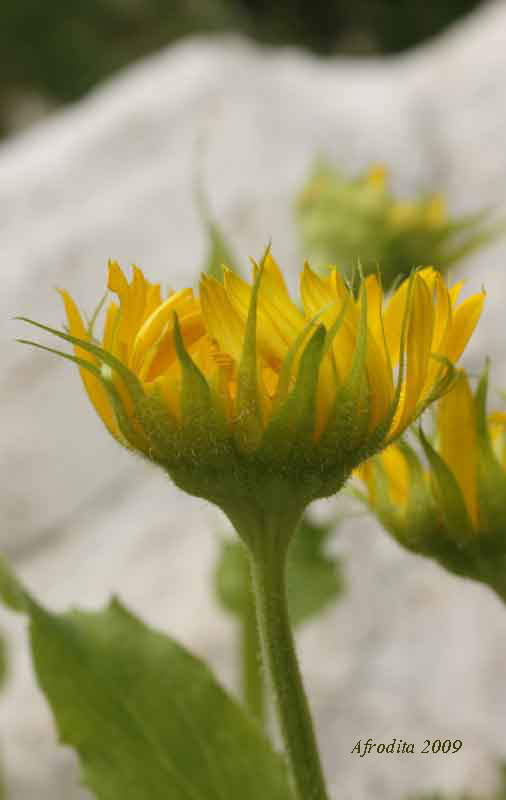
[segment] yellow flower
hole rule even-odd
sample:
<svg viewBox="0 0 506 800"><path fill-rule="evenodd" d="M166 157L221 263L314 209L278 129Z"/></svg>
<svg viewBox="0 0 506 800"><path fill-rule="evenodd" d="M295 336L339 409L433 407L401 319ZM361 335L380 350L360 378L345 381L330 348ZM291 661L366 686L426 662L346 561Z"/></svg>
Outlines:
<svg viewBox="0 0 506 800"><path fill-rule="evenodd" d="M355 295L335 269L323 280L306 265L300 279L302 308L292 302L277 264L268 251L259 268L255 263L252 285L225 268L224 283L203 275L198 298L188 287L163 298L158 284L151 284L135 266L130 284L115 261L109 264L108 289L117 297L107 305L101 340L85 325L71 296L63 291L69 334L42 327L74 344L75 355L88 396L108 430L119 441L165 467L177 483L190 492L209 498L226 510L240 492L234 481L248 487L249 497L267 483L272 489L273 503L282 480L304 508L310 500L336 492L356 465L394 440L435 399L448 390L454 376L453 366L463 351L481 314L485 294L481 292L457 305L460 283L448 291L440 274L430 267L414 272L385 305L377 275L368 276Z"/></svg>
<svg viewBox="0 0 506 800"><path fill-rule="evenodd" d="M297 211L304 249L320 268L329 263L337 264L343 274L350 276L358 260L366 274L375 273L379 266L385 291L408 275L413 265L434 263L442 273L448 267L504 232L504 223L490 225L488 212L456 217L449 214L444 198L438 193L416 195L402 200L392 191L388 169L382 165L372 165L369 171L349 179L337 169L323 162L315 170L298 197Z"/></svg>
<svg viewBox="0 0 506 800"><path fill-rule="evenodd" d="M460 372L452 390L439 401L434 442L430 442L421 434L421 440L428 462L427 470L413 449L404 442L394 444L359 468L358 475L367 485L367 502L388 531L402 544L413 551L433 557L452 572L487 583L506 600L506 413L498 411L486 415L487 377L484 373L474 396L465 373Z"/></svg>

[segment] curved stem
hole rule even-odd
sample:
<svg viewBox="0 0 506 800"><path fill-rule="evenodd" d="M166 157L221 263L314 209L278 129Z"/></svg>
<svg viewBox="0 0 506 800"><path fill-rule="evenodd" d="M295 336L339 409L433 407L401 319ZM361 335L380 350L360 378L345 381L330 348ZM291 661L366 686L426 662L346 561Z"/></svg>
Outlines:
<svg viewBox="0 0 506 800"><path fill-rule="evenodd" d="M265 662L271 675L276 704L284 740L300 800L328 800L321 764L310 712L301 677L288 613L286 590L286 545L279 545L280 541L287 541L287 537L270 536L271 531L266 531L251 553L252 571L258 621Z"/></svg>
<svg viewBox="0 0 506 800"><path fill-rule="evenodd" d="M253 592L251 590L240 621L241 693L245 704L249 711L263 726L265 721L265 694L264 679L261 661L261 648Z"/></svg>

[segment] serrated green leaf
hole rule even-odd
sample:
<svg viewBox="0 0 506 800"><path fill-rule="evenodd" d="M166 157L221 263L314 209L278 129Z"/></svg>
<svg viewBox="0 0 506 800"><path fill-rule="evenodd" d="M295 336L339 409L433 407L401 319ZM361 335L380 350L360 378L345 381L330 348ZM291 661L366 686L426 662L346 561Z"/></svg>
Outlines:
<svg viewBox="0 0 506 800"><path fill-rule="evenodd" d="M53 711L62 742L73 747L80 756L84 782L100 800L238 800L293 800L283 759L274 752L258 726L219 685L206 665L167 636L150 628L115 600L103 611L54 614L44 609L28 595L6 567L0 568L0 593L9 606L29 613L32 654L39 684L45 693Z"/></svg>

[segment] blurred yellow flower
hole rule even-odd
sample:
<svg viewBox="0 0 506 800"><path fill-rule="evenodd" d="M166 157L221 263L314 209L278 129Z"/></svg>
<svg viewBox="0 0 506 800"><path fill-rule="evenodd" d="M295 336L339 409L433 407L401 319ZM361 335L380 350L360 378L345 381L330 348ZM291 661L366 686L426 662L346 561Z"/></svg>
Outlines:
<svg viewBox="0 0 506 800"><path fill-rule="evenodd" d="M428 468L424 467L416 452L404 442L392 445L379 455L362 464L357 473L367 486L367 502L385 527L402 544L413 551L433 557L451 571L487 583L506 600L506 413L497 411L487 415L485 410L487 382L485 373L474 396L464 372L460 372L452 390L439 401L434 442L429 441L422 435L421 440L428 462Z"/></svg>
<svg viewBox="0 0 506 800"><path fill-rule="evenodd" d="M356 465L397 438L427 405L447 391L454 377L453 365L463 352L480 316L484 300L483 291L457 304L461 283L448 290L438 272L430 267L414 272L384 306L382 290L377 275L368 276L355 294L335 269L323 280L306 263L300 282L302 309L290 299L281 271L268 251L260 267L254 263L252 286L225 268L224 283L203 275L198 298L189 287L162 297L159 284L151 284L135 266L130 284L115 261L109 264L108 289L117 297L107 306L101 341L96 341L91 327L85 325L71 296L62 290L70 334L47 329L74 344L75 354L89 398L109 431L117 440L163 465L182 487L207 497L215 491L209 488L213 469L223 484L225 471L237 464L253 466L264 477L274 468L294 485L303 486L304 501L336 492ZM198 471L206 476L199 484Z"/></svg>
<svg viewBox="0 0 506 800"><path fill-rule="evenodd" d="M444 198L440 193L420 194L408 199L399 199L391 189L388 170L384 165L376 164L357 177L349 178L329 164L321 163L316 168L297 198L297 214L304 251L309 253L319 268L328 263L337 264L344 275L350 275L359 260L366 275L380 270L384 289L388 289L407 276L413 267L421 264L434 263L441 272L504 232L504 222L491 224L489 211L457 217L449 215Z"/></svg>

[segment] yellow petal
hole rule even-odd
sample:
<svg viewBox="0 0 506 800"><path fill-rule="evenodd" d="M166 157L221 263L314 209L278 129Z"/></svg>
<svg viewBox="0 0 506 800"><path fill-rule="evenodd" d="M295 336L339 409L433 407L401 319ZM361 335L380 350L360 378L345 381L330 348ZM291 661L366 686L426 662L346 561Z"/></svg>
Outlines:
<svg viewBox="0 0 506 800"><path fill-rule="evenodd" d="M336 296L329 283L323 280L312 270L306 261L300 280L300 293L305 313L307 318L311 318L318 312L330 305L334 305L336 301Z"/></svg>
<svg viewBox="0 0 506 800"><path fill-rule="evenodd" d="M495 411L489 414L488 419L488 423L490 435L495 453L503 468L506 469L506 412Z"/></svg>
<svg viewBox="0 0 506 800"><path fill-rule="evenodd" d="M381 453L380 458L388 478L389 491L391 502L401 508L405 508L408 499L409 479L409 471L407 462L405 457L399 448L395 445L391 445Z"/></svg>
<svg viewBox="0 0 506 800"><path fill-rule="evenodd" d="M369 390L369 430L373 431L382 420L386 417L390 410L394 395L393 377L391 368L385 357L384 349L379 346L372 333L368 330L366 349L366 366Z"/></svg>
<svg viewBox="0 0 506 800"><path fill-rule="evenodd" d="M133 266L133 277L130 286L117 262L109 261L108 288L119 297L121 314L116 333L119 341L125 348L125 361L129 364L132 345L145 317L146 303L148 292L151 285L145 279L141 270L137 267Z"/></svg>
<svg viewBox="0 0 506 800"><path fill-rule="evenodd" d="M251 286L249 285L233 271L225 267L223 268L224 284L225 290L230 303L241 320L246 321L248 312L251 295Z"/></svg>
<svg viewBox="0 0 506 800"><path fill-rule="evenodd" d="M482 312L485 298L485 291L466 299L457 309L454 314L451 330L449 332L446 347L446 354L450 361L454 363L459 359L469 340L478 322Z"/></svg>
<svg viewBox="0 0 506 800"><path fill-rule="evenodd" d="M136 334L132 344L129 360L130 367L134 372L138 373L152 348L156 345L161 336L168 330L173 328L174 312L181 318L188 314L198 312L198 306L191 289L184 289L174 293L166 300L158 306L144 322Z"/></svg>
<svg viewBox="0 0 506 800"><path fill-rule="evenodd" d="M499 427L497 428L504 428L506 431L506 412L494 411L496 412L491 412L488 416L489 423Z"/></svg>
<svg viewBox="0 0 506 800"><path fill-rule="evenodd" d="M452 318L452 301L451 296L440 274L438 274L435 281L435 317L434 322L433 345L432 350L436 353L442 353L446 351L446 339L451 326Z"/></svg>
<svg viewBox="0 0 506 800"><path fill-rule="evenodd" d="M431 294L427 285L418 272L413 278L412 299L407 327L406 344L406 374L402 402L399 407L400 412L392 430L392 436L399 434L415 418L418 406L423 397L423 391L427 376L433 336L434 320L434 312Z"/></svg>
<svg viewBox="0 0 506 800"><path fill-rule="evenodd" d="M201 280L200 291L200 300L203 316L208 333L218 343L220 350L233 358L235 362L239 363L242 351L242 346L244 335L244 321L240 318L231 302L223 285L211 277L203 275Z"/></svg>
<svg viewBox="0 0 506 800"><path fill-rule="evenodd" d="M463 281L460 281L455 284L449 290L450 296L451 298L452 308L455 306L463 286Z"/></svg>
<svg viewBox="0 0 506 800"><path fill-rule="evenodd" d="M151 382L161 375L167 373L177 365L177 356L173 331L174 319L172 318L170 325L167 325L167 330L145 358L139 374L140 380ZM187 351L207 333L201 313L197 311L186 315L179 320L181 335Z"/></svg>
<svg viewBox="0 0 506 800"><path fill-rule="evenodd" d="M330 273L328 279L328 283L332 290L334 295L334 299L343 300L348 296L349 290L347 286L344 281L342 276L337 268L334 268ZM358 310L356 315L358 320Z"/></svg>
<svg viewBox="0 0 506 800"><path fill-rule="evenodd" d="M114 347L114 332L118 319L119 307L112 301L107 308L105 319L103 338L103 348L111 353L115 354Z"/></svg>
<svg viewBox="0 0 506 800"><path fill-rule="evenodd" d="M146 294L146 302L143 316L142 323L149 317L162 302L160 284L150 284Z"/></svg>
<svg viewBox="0 0 506 800"><path fill-rule="evenodd" d="M447 343L448 337L452 324L452 307L450 294L446 288L440 275L438 274L435 281L435 288L434 324L431 351L433 355L446 356ZM429 361L425 384L425 386L421 393L420 399L421 403L430 395L436 383L442 376L446 369L446 365L436 358L431 357Z"/></svg>
<svg viewBox="0 0 506 800"><path fill-rule="evenodd" d="M84 368L79 367L82 380L90 400L98 414L112 435L116 437L118 433L115 417L108 400L107 395L99 380ZM76 337L87 341L89 337L78 310L70 295L66 291L60 290L60 294L63 299L67 316L70 334ZM98 366L97 360L92 355L82 348L75 346L74 350L77 357Z"/></svg>
<svg viewBox="0 0 506 800"><path fill-rule="evenodd" d="M418 276L424 280L430 291L433 290L438 278L440 275L439 271L432 266L425 266L417 271Z"/></svg>
<svg viewBox="0 0 506 800"><path fill-rule="evenodd" d="M477 527L478 521L477 488L477 461L476 424L474 400L466 375L462 372L451 391L440 400L438 414L439 453L453 473L461 489L467 509L473 524Z"/></svg>
<svg viewBox="0 0 506 800"><path fill-rule="evenodd" d="M368 327L366 365L368 377L370 397L369 430L374 430L378 423L386 416L390 409L394 394L393 376L383 328L382 309L383 291L377 276L373 274L367 277L364 283L367 299L367 309Z"/></svg>
<svg viewBox="0 0 506 800"><path fill-rule="evenodd" d="M386 340L392 366L396 367L399 362L400 356L400 352L401 336L408 298L409 280L405 280L397 289L391 297L383 315L383 320Z"/></svg>
<svg viewBox="0 0 506 800"><path fill-rule="evenodd" d="M367 296L368 326L378 344L382 341L383 337L382 307L383 301L383 292L381 284L376 274L370 274L365 278L364 285Z"/></svg>
<svg viewBox="0 0 506 800"><path fill-rule="evenodd" d="M376 477L375 463L377 458L386 474L390 502L400 509L405 509L408 500L409 486L409 468L405 457L399 447L390 444L380 455L365 462L355 471L356 476L367 485L369 505L374 508L377 504Z"/></svg>
<svg viewBox="0 0 506 800"><path fill-rule="evenodd" d="M276 293L274 298L270 297L268 293L262 289L263 277L259 292L257 311L257 343L260 354L272 368L277 369L287 353L294 338L304 328L305 322L303 315L296 309L289 298L287 292L285 297L278 281L271 271L270 279L276 287ZM252 289L249 285L230 270L224 270L224 285L229 301L241 320L245 322L248 312Z"/></svg>
<svg viewBox="0 0 506 800"><path fill-rule="evenodd" d="M290 297L280 270L269 252L264 260L264 268L259 293L258 307L261 321L264 313L277 329L280 336L288 347L293 339L295 339L305 325L304 314L295 306Z"/></svg>

